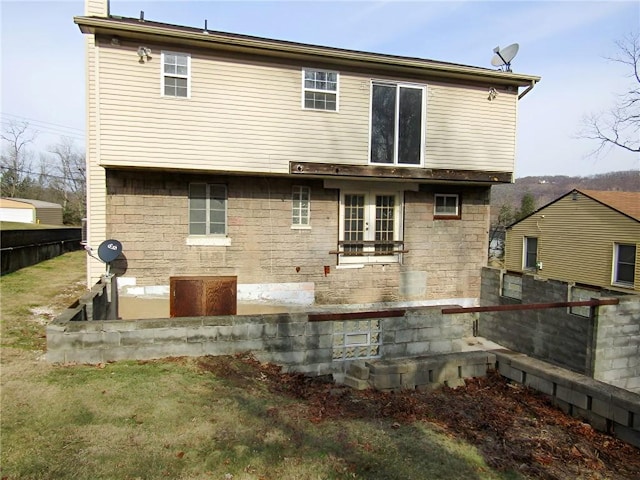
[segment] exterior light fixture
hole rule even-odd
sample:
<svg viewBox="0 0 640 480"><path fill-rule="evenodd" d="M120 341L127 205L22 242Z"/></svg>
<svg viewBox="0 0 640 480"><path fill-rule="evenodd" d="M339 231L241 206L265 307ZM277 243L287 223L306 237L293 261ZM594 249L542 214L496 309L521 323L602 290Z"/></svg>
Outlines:
<svg viewBox="0 0 640 480"><path fill-rule="evenodd" d="M151 49L147 47L140 46L137 51L140 60L138 61L141 63L145 63L145 58L147 61L152 59L151 54Z"/></svg>

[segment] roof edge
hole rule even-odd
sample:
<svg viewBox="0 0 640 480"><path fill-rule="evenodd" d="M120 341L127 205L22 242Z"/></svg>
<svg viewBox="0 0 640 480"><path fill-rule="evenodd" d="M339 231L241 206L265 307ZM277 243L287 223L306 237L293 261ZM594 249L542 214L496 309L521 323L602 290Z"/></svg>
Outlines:
<svg viewBox="0 0 640 480"><path fill-rule="evenodd" d="M76 16L73 20L84 34L111 34L116 35L135 34L182 39L210 48L214 46L222 50L240 50L275 57L297 56L322 57L347 63L374 65L392 65L398 67L420 70L435 76L446 77L465 78L471 80L489 80L506 85L529 86L538 82L541 77L533 75L518 74L465 65L456 64L418 58L398 56L306 44L280 40L214 31L204 31L200 29L122 17L98 17Z"/></svg>

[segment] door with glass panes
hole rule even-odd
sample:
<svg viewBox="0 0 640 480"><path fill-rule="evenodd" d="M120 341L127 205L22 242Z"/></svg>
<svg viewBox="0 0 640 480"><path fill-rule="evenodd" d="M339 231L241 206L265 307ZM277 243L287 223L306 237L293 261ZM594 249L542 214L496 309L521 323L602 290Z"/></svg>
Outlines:
<svg viewBox="0 0 640 480"><path fill-rule="evenodd" d="M400 206L399 195L395 193L360 192L356 193L343 193L341 201L341 228L340 263L386 263L398 261L398 250L400 239Z"/></svg>

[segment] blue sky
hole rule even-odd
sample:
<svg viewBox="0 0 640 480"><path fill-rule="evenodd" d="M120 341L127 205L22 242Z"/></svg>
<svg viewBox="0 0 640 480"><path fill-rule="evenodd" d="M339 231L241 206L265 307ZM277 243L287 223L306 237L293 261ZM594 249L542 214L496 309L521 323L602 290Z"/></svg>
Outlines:
<svg viewBox="0 0 640 480"><path fill-rule="evenodd" d="M111 14L138 17L142 9L146 19L188 26L203 26L206 18L209 29L335 47L438 60L490 68L493 48L518 42L521 49L511 65L514 72L542 76L542 82L520 101L516 166L516 177L535 175L587 175L619 170L640 169L640 156L618 149L611 149L596 157L588 155L597 146L588 140L577 138L584 115L605 110L630 83L629 70L604 58L616 55L615 41L640 29L640 3L636 1L577 2L463 1L440 2L424 1L335 1L155 1L111 0ZM84 39L72 17L84 13L84 1L21 1L0 0L1 83L0 112L3 127L9 120L27 120L39 134L33 150L44 150L65 134L84 146L85 106Z"/></svg>

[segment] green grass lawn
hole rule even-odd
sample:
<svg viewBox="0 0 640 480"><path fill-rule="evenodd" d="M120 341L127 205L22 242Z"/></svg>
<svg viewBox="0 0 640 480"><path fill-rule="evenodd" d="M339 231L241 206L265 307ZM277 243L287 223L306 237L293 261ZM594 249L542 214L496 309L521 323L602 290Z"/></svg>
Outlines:
<svg viewBox="0 0 640 480"><path fill-rule="evenodd" d="M477 449L425 421L399 423L390 418L317 417L325 406L272 388L274 383L241 359L172 359L144 362L119 362L96 366L76 365L50 365L43 361L45 324L84 291L85 252L73 252L0 278L2 326L1 419L1 479L267 479L279 480L294 479L489 479L522 478L515 474L499 472L489 468ZM333 398L328 390L326 403Z"/></svg>

